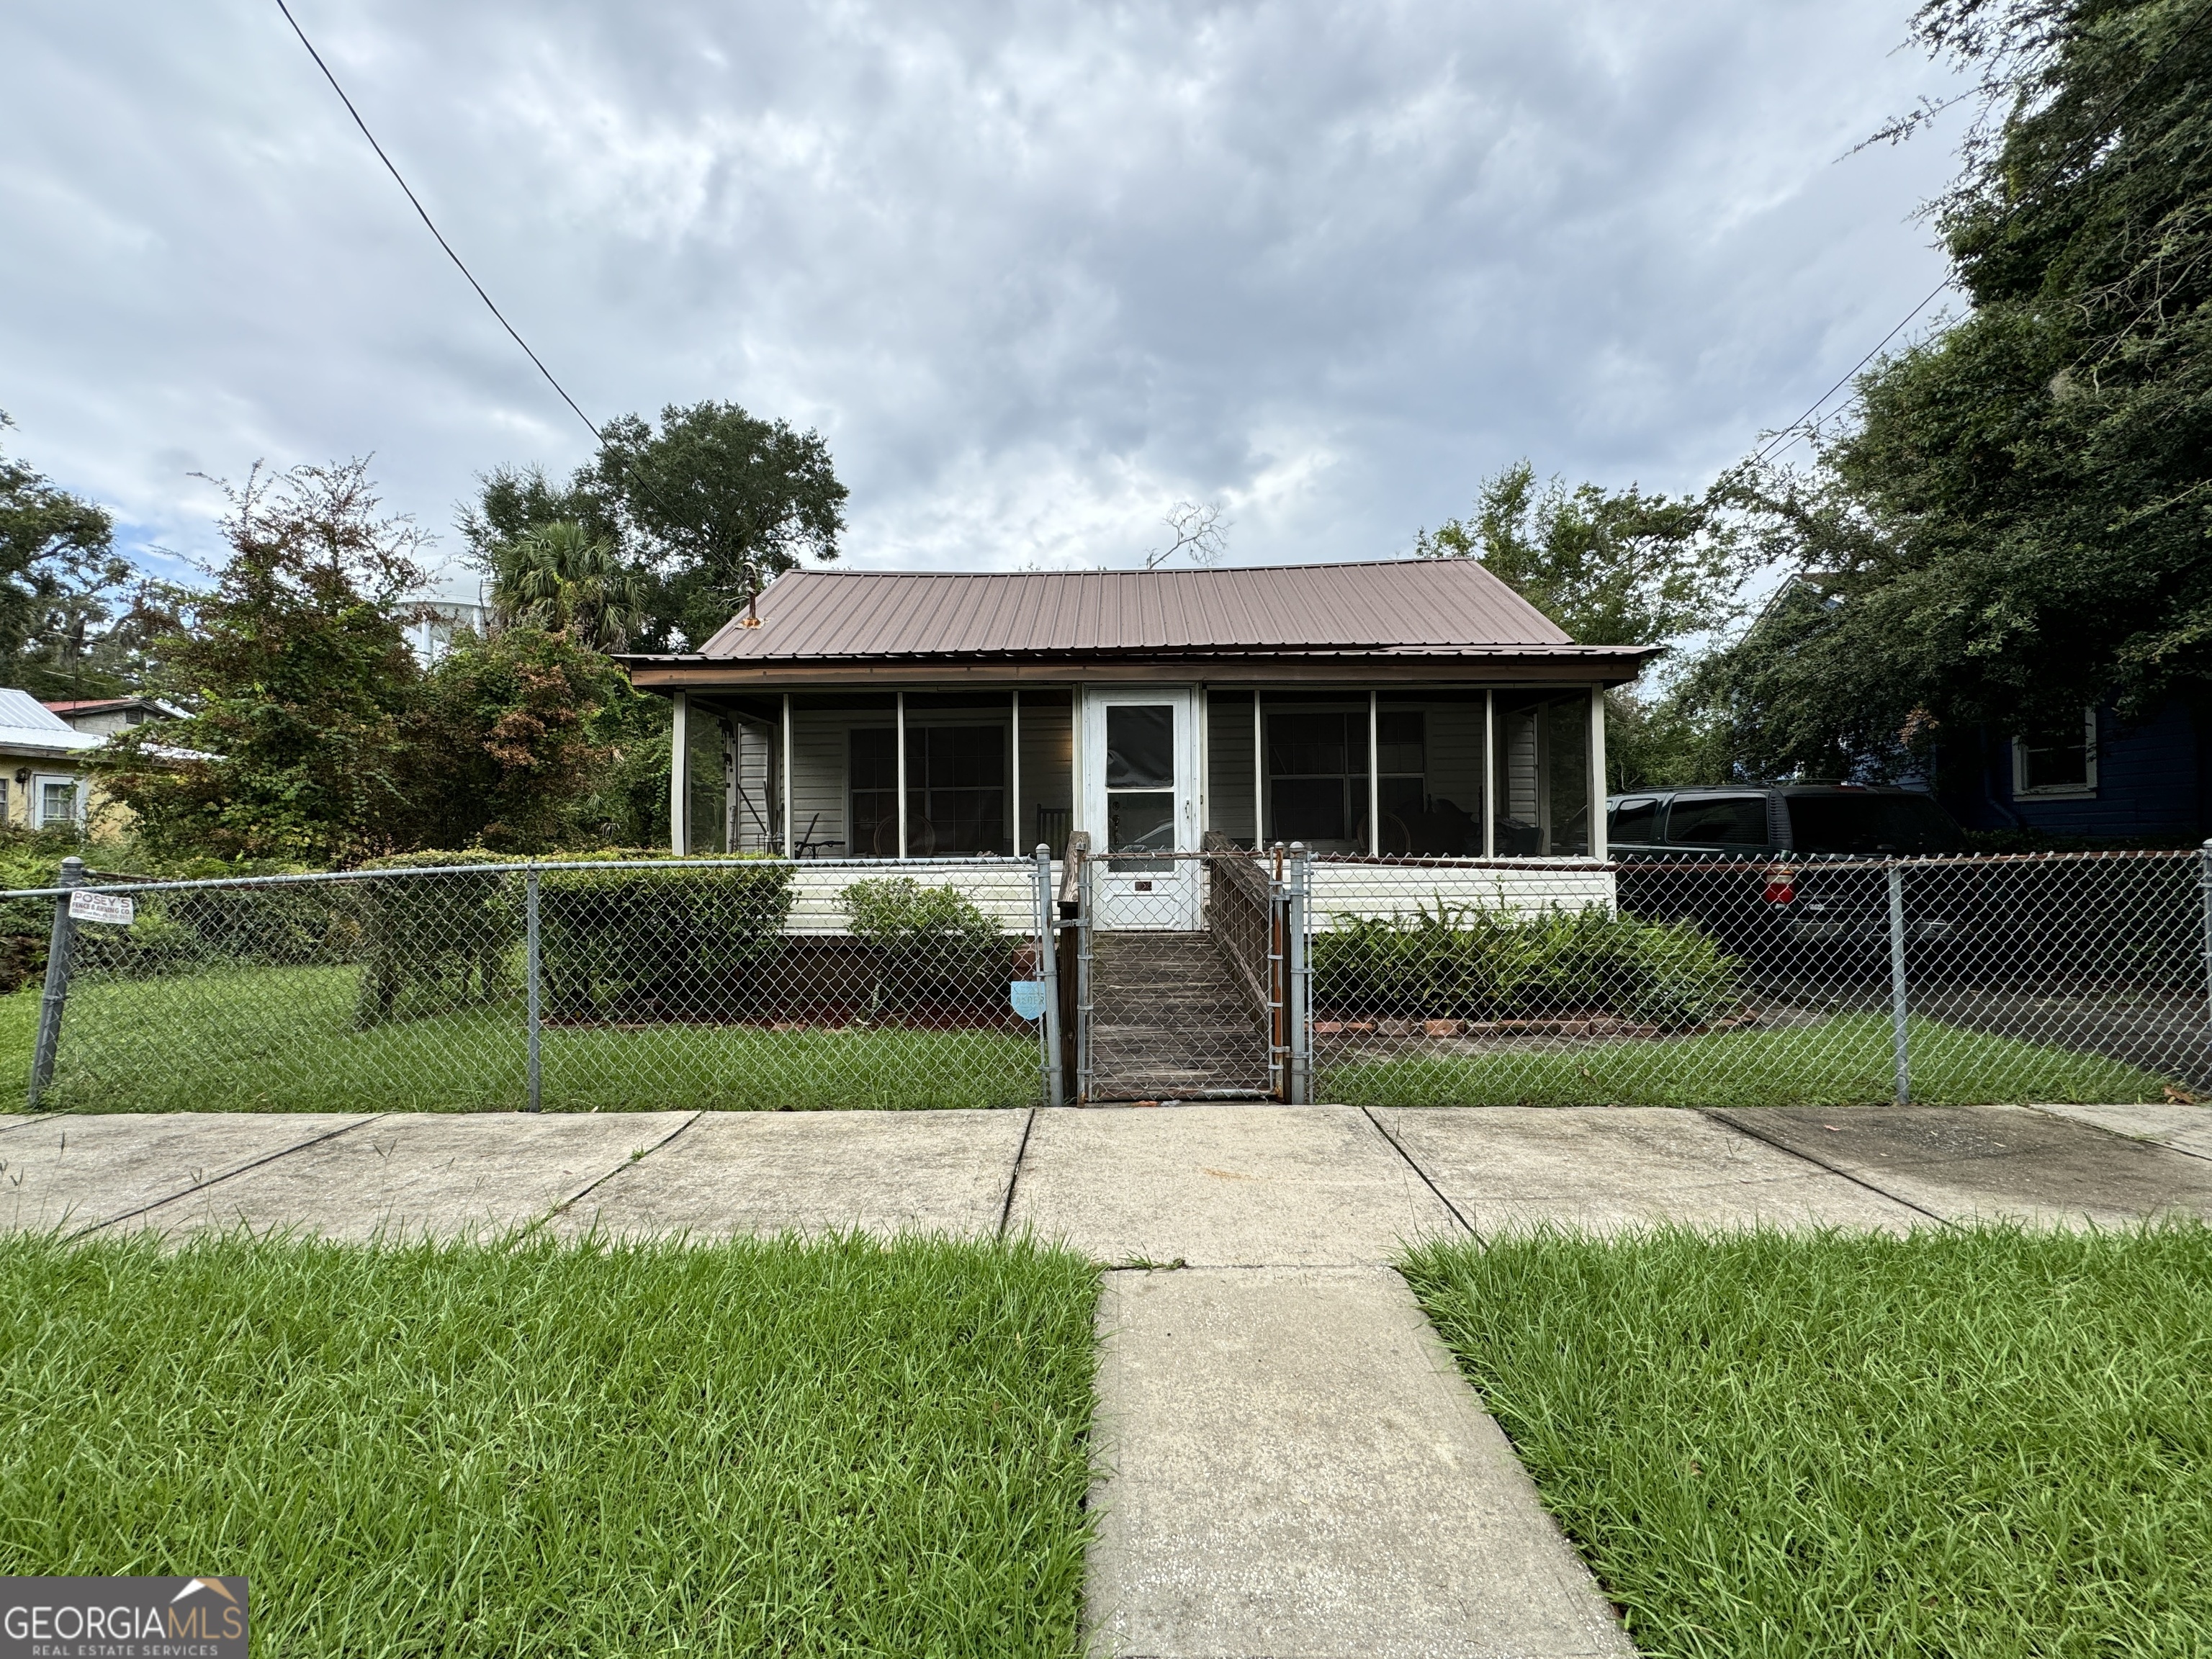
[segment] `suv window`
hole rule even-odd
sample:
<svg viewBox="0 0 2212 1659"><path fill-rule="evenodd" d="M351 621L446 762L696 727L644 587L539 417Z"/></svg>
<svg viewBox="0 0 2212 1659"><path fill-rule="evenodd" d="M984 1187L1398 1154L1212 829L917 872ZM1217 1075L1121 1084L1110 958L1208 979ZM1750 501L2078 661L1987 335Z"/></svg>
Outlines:
<svg viewBox="0 0 2212 1659"><path fill-rule="evenodd" d="M1934 799L1925 795L1835 794L1788 797L1794 851L1826 854L1939 853L1957 850L1964 839L1955 823Z"/></svg>
<svg viewBox="0 0 2212 1659"><path fill-rule="evenodd" d="M1768 846L1767 798L1759 795L1676 797L1668 813L1667 841L1676 845L1717 845Z"/></svg>
<svg viewBox="0 0 2212 1659"><path fill-rule="evenodd" d="M1649 843L1656 840L1657 799L1646 797L1624 799L1608 814L1607 840L1630 845Z"/></svg>

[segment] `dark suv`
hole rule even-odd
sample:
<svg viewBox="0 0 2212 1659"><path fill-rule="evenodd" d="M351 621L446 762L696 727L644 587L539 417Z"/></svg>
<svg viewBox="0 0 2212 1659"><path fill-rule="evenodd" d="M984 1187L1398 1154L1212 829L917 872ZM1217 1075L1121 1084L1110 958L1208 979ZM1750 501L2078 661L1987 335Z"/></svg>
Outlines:
<svg viewBox="0 0 2212 1659"><path fill-rule="evenodd" d="M1887 859L1962 852L1965 840L1957 824L1929 794L1904 788L1832 785L1697 787L1625 793L1607 799L1607 851L1620 863L1619 895L1623 909L1658 920L1695 920L1729 949L1777 966L1793 957L1849 947L1856 955L1887 947L1889 928ZM1905 931L1909 942L1925 944L1955 939L1975 907L1972 876L1964 871L1917 873Z"/></svg>

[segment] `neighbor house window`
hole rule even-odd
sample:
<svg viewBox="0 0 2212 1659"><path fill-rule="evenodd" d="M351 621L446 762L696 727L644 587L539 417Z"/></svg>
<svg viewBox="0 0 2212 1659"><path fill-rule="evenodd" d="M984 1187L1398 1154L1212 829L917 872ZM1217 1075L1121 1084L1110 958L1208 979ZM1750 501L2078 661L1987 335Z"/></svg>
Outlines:
<svg viewBox="0 0 2212 1659"><path fill-rule="evenodd" d="M908 726L907 732L908 810L907 852L909 855L1004 854L1008 850L1006 822L1006 726L995 724ZM854 851L864 856L894 856L898 851L896 728L854 729L849 738Z"/></svg>
<svg viewBox="0 0 2212 1659"><path fill-rule="evenodd" d="M79 791L76 781L70 778L41 777L34 781L34 827L76 823L79 809Z"/></svg>
<svg viewBox="0 0 2212 1659"><path fill-rule="evenodd" d="M2085 709L2081 725L2049 733L2016 737L2013 742L2013 793L2017 797L2091 797L2098 788L2097 717L2094 708Z"/></svg>
<svg viewBox="0 0 2212 1659"><path fill-rule="evenodd" d="M1267 717L1268 828L1272 838L1329 850L1365 850L1368 842L1368 712L1272 712ZM1376 736L1380 763L1376 791L1385 823L1385 845L1398 848L1406 838L1405 823L1424 811L1426 764L1425 718L1421 711L1385 711L1376 716Z"/></svg>

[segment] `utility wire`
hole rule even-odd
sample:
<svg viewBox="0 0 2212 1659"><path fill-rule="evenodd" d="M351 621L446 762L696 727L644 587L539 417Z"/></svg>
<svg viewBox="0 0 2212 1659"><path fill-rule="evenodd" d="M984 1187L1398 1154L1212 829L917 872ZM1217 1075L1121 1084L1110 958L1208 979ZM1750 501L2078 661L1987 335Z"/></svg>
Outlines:
<svg viewBox="0 0 2212 1659"><path fill-rule="evenodd" d="M503 329L528 357L544 378L597 440L602 437L599 427L589 418L503 313L447 240L366 123L357 108L291 12L286 0L276 0L280 10L358 127L436 241Z"/></svg>
<svg viewBox="0 0 2212 1659"><path fill-rule="evenodd" d="M2115 116L2163 64L2176 44L2190 37L2191 32L2212 12L2212 0L2204 0L2139 75L2112 101L2105 112L2105 121L2092 125L2056 161L2036 187L2021 193L1997 223L2000 230L2025 208L2036 191L2052 182L2087 149L2102 141L2104 125ZM1852 380L1905 329L1957 280L1955 273L1949 273L1875 345L1792 422L1775 434L1753 459L1754 465L1765 460L1769 455L1807 435L1807 423L1840 390Z"/></svg>

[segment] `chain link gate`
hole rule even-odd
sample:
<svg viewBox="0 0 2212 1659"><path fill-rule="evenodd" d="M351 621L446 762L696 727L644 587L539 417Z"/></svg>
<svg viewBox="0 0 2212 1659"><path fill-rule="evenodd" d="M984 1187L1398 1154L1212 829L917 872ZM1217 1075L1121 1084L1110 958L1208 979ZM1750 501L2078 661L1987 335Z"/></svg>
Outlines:
<svg viewBox="0 0 2212 1659"><path fill-rule="evenodd" d="M1298 901L1307 863L1302 849L1277 849L1265 856L1234 848L1218 834L1198 853L1096 854L1081 836L1069 850L1077 898L1076 1098L1082 1102L1267 1098L1298 1103L1310 1097L1303 997L1307 936ZM1101 911L1102 875L1119 878L1110 918ZM1194 929L1188 900L1193 882L1199 894Z"/></svg>

